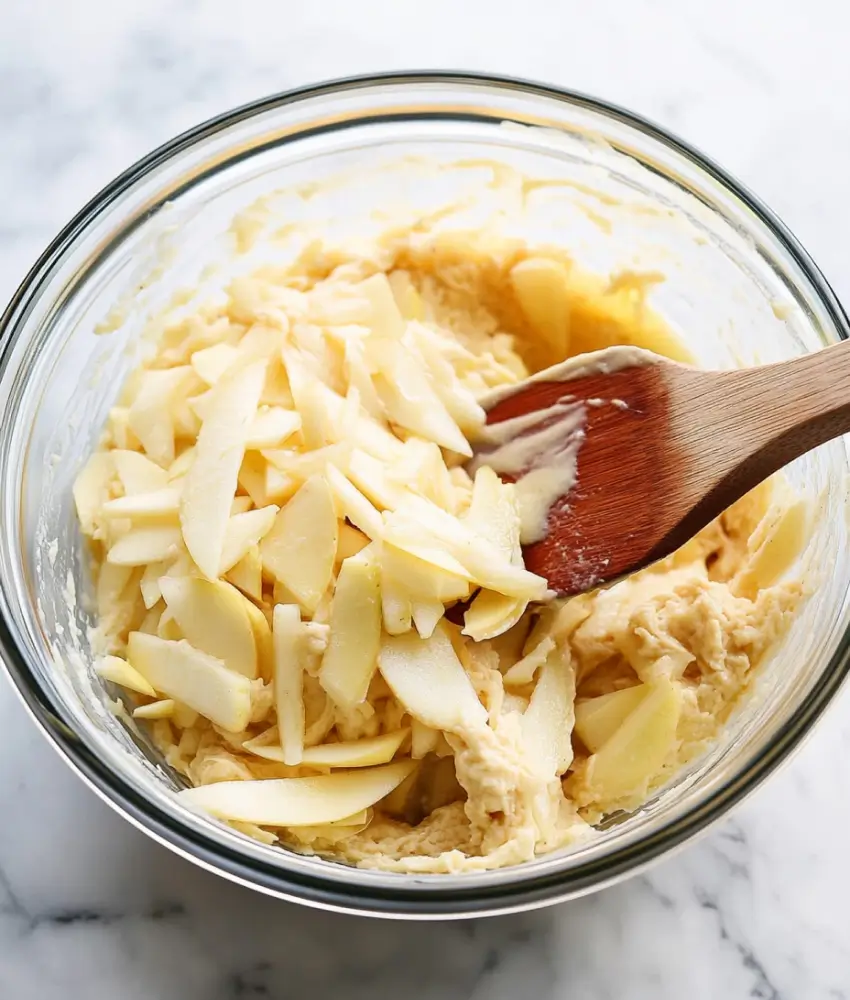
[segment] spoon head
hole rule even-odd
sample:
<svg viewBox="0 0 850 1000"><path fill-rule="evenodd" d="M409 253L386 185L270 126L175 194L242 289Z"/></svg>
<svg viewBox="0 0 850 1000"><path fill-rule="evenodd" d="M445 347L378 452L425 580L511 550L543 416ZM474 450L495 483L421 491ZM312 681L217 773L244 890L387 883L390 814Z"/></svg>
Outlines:
<svg viewBox="0 0 850 1000"><path fill-rule="evenodd" d="M670 495L671 472L680 463L670 431L670 402L667 378L668 369L688 369L659 359L657 363L644 363L605 373L597 372L563 380L545 382L545 374L520 386L514 393L495 402L488 411L488 426L552 407L565 400L579 402L583 410L583 439L575 455L575 483L549 506L545 535L524 547L525 567L547 579L551 589L562 596L585 592L633 571L673 551L686 539L669 538L670 528L680 519L675 496ZM506 478L517 480L535 468L533 463Z"/></svg>

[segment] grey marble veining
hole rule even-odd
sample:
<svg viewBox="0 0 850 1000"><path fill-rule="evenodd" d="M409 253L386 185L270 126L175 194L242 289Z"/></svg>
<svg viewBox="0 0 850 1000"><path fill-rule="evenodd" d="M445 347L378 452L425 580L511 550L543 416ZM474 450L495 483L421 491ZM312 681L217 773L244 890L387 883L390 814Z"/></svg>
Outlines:
<svg viewBox="0 0 850 1000"><path fill-rule="evenodd" d="M688 849L619 887L542 912L460 924L399 925L325 914L276 902L214 878L167 852L117 818L72 775L38 734L4 681L0 680L0 997L18 1000L226 1000L250 997L449 1000L683 1000L751 997L760 1000L842 1000L850 995L850 936L846 897L850 877L845 835L850 822L850 694L843 695L797 757L724 823ZM850 12L834 0L798 4L720 0L710 5L654 0L594 5L570 0L385 2L329 0L313 5L277 0L233 2L3 0L0 34L0 299L7 299L42 247L83 202L126 165L174 133L234 104L307 81L371 70L418 67L462 67L545 79L622 102L680 132L732 170L774 207L809 248L840 295L850 302L850 255L846 238L850 209L850 63L845 54Z"/></svg>

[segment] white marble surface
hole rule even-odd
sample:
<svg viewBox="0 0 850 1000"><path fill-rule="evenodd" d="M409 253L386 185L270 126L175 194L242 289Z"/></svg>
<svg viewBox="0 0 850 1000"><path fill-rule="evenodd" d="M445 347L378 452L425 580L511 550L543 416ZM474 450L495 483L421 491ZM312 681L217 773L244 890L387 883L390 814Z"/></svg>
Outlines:
<svg viewBox="0 0 850 1000"><path fill-rule="evenodd" d="M327 915L271 901L223 882L170 855L112 814L58 761L0 679L0 997L14 999L222 1000L241 997L379 998L642 1000L753 998L760 1000L839 1000L850 995L850 861L845 843L850 820L850 693L846 692L793 762L706 839L641 877L592 897L537 913L462 924L404 925ZM570 0L414 0L328 0L314 4L292 0L75 0L1 0L0 19L0 299L6 300L42 246L81 203L130 162L178 130L252 97L325 77L390 68L441 67L480 69L550 80L630 105L703 147L767 199L806 244L846 302L850 302L850 256L846 234L850 213L850 63L846 48L850 11L837 0L715 0L711 5L662 0L587 3Z"/></svg>

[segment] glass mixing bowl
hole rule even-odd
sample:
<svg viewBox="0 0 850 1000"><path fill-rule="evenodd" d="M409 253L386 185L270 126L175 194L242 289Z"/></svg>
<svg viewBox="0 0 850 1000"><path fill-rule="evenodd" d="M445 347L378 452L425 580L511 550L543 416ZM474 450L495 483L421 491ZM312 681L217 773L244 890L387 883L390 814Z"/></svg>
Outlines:
<svg viewBox="0 0 850 1000"><path fill-rule="evenodd" d="M625 268L664 272L649 296L703 365L720 367L776 360L822 347L849 334L847 320L821 273L781 223L734 180L682 142L628 112L588 98L528 83L457 74L412 74L348 80L272 97L224 115L167 143L118 177L71 221L31 270L0 321L0 466L6 471L0 510L0 641L7 670L32 715L69 764L116 810L165 845L210 870L283 898L350 912L408 917L468 916L523 909L586 893L630 874L704 830L789 756L836 692L848 669L848 452L838 440L790 465L787 478L818 510L801 567L813 589L783 643L763 666L754 691L723 732L715 747L633 814L611 817L596 839L568 853L550 854L522 866L488 872L422 877L361 870L263 845L181 806L173 792L180 782L159 760L144 736L119 723L87 657L88 568L70 494L74 476L92 447L137 353L142 319L200 279L213 256L226 260L231 237L223 235L234 213L275 188L289 188L276 209L338 235L375 224L376 213L439 203L449 190L422 180L434 164L464 161L444 174L479 199L496 171L483 160L509 164L529 176L553 181L537 209L533 185L514 194L527 201L527 219L515 234L562 244L590 268L608 273ZM104 336L94 330L103 323L118 328Z"/></svg>

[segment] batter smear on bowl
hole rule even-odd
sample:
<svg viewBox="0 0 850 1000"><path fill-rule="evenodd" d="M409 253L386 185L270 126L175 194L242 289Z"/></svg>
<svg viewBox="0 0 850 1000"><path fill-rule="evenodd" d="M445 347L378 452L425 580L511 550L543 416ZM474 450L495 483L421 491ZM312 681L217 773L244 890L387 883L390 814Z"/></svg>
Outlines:
<svg viewBox="0 0 850 1000"><path fill-rule="evenodd" d="M486 464L467 472L472 442L485 435L482 400L543 368L588 351L626 344L686 360L675 338L646 303L639 279L588 276L556 250L433 231L424 225L346 253L311 244L294 263L235 279L224 295L163 330L146 362L132 375L74 492L81 526L91 542L96 579L101 676L121 687L128 711L148 725L168 764L188 780L179 799L262 841L359 865L403 872L458 872L518 864L593 836L593 824L614 811L635 808L712 742L752 682L757 666L789 624L802 589L783 575L799 551L805 514L780 483L764 484L668 560L604 590L555 602L542 579L524 569L520 539L540 534L540 504L532 483L507 484ZM494 465L504 472L511 456L494 440ZM459 602L466 610L455 625L444 613ZM581 418L565 400L564 411L580 432Z"/></svg>

